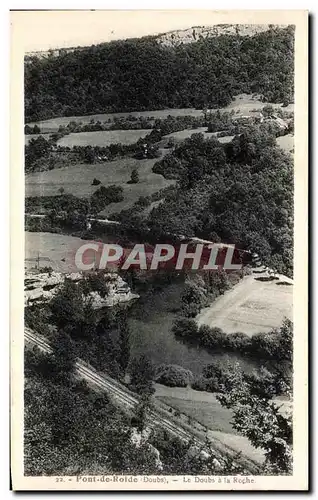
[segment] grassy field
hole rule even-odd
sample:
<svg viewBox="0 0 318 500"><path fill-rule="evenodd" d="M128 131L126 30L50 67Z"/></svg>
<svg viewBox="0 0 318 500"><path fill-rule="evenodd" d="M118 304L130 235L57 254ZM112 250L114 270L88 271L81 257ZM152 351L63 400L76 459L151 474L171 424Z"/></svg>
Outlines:
<svg viewBox="0 0 318 500"><path fill-rule="evenodd" d="M196 133L200 133L204 134L204 137L207 138L215 137L216 138L222 143L226 143L231 141L232 140L234 136L216 137L217 132L207 132L207 127L199 127L195 129L187 129L169 134L165 136L162 140L160 144L163 143L167 143L170 138L173 138L175 141L180 142L191 136Z"/></svg>
<svg viewBox="0 0 318 500"><path fill-rule="evenodd" d="M30 135L26 135L24 136L25 140L25 145L29 144L30 140L32 139L36 139L41 136L42 136L46 139L49 139L49 134L32 134Z"/></svg>
<svg viewBox="0 0 318 500"><path fill-rule="evenodd" d="M110 204L101 214L106 215L125 209L130 208L139 197L150 195L176 182L172 180L166 180L162 175L153 173L152 168L157 159L152 159L138 160L131 158L122 159L93 165L85 164L73 165L68 167L42 172L33 173L26 175L25 182L25 196L41 196L58 195L62 186L66 194L73 194L79 197L86 197L91 195L98 187L91 185L94 178L98 178L105 187L114 184L122 186L124 191L124 202ZM137 169L139 173L139 182L135 184L126 184L130 179L131 173L133 169Z"/></svg>
<svg viewBox="0 0 318 500"><path fill-rule="evenodd" d="M189 387L185 388L172 388L163 386L159 384L155 384L156 391L155 393L155 397L184 414L194 419L209 429L229 433L233 433L234 431L230 421L232 417L231 411L221 406L221 405L216 399L215 395L207 392L196 391Z"/></svg>
<svg viewBox="0 0 318 500"><path fill-rule="evenodd" d="M59 234L42 232L25 232L25 267L30 268L35 267L38 256L40 257L40 267L49 266L53 268L53 270L66 273L74 271L74 256L77 249L87 241L71 236Z"/></svg>
<svg viewBox="0 0 318 500"><path fill-rule="evenodd" d="M207 437L211 439L216 439L235 450L244 454L259 463L263 463L264 459L264 450L254 448L246 437L237 434L231 424L232 416L231 411L221 406L214 394L194 390L189 387L185 388L171 388L163 386L159 384L155 384L156 391L155 396L158 400L174 408L181 413L180 417L185 423L189 423L189 418L194 420L204 426L208 429Z"/></svg>
<svg viewBox="0 0 318 500"><path fill-rule="evenodd" d="M66 146L70 147L77 146L108 146L111 144L115 144L120 143L126 145L136 143L141 138L145 137L151 131L147 130L114 130L110 131L100 131L86 132L72 133L61 138L57 143L60 146Z"/></svg>
<svg viewBox="0 0 318 500"><path fill-rule="evenodd" d="M117 118L122 118L131 116L136 117L140 117L167 118L169 115L174 116L184 116L188 115L195 116L202 116L202 109L186 108L180 109L173 109L155 110L134 112L112 113L95 114L86 116L80 116L58 117L47 120L36 122L40 127L42 132L52 132L57 130L60 125L65 126L71 121L81 122L85 124L89 123L92 119L103 122ZM254 109L260 109L264 107L266 103L261 102L257 97L253 98L252 95L242 94L235 97L233 101L226 107L220 110L228 111L233 110L248 113ZM295 105L291 104L283 109L287 111L293 111ZM36 123L33 122L28 124L32 126ZM279 107L278 103L273 106Z"/></svg>
<svg viewBox="0 0 318 500"><path fill-rule="evenodd" d="M58 117L37 122L33 122L28 125L32 126L36 125L40 126L42 132L49 132L56 131L60 125L65 126L72 121L81 122L84 124L88 124L93 119L96 121L105 122L112 121L116 118L126 118L130 116L135 118L142 117L147 117L157 119L159 118L163 119L168 117L169 115L174 116L185 116L189 115L194 116L202 116L202 110L197 110L193 108L182 108L178 109L165 109L161 110L139 111L132 112L112 113L95 114L91 115L83 116Z"/></svg>
<svg viewBox="0 0 318 500"><path fill-rule="evenodd" d="M239 112L244 114L248 114L254 110L260 110L266 105L271 104L275 108L281 107L281 104L269 103L265 103L260 100L257 95L254 97L250 94L241 94L236 96L233 100L224 110L229 111L234 110L235 112ZM290 104L286 107L282 108L283 110L288 111L294 111L294 104Z"/></svg>
<svg viewBox="0 0 318 500"><path fill-rule="evenodd" d="M257 279L264 275L252 275L244 277L237 285L223 295L217 298L209 307L204 309L198 314L197 318L198 324L206 324L212 327L218 327L227 333L242 332L248 335L252 335L259 332L269 331L273 328L280 326L285 317L292 319L293 315L293 285L278 284L290 280L282 278L283 279L264 282Z"/></svg>
<svg viewBox="0 0 318 500"><path fill-rule="evenodd" d="M290 134L288 134L284 136L277 137L276 141L279 146L287 152L292 152L294 148L294 136Z"/></svg>

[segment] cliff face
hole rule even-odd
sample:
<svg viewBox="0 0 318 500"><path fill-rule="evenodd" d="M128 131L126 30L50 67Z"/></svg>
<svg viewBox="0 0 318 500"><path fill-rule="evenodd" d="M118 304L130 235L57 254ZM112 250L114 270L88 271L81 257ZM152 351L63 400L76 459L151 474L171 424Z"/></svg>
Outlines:
<svg viewBox="0 0 318 500"><path fill-rule="evenodd" d="M284 25L271 25L263 24L265 25L253 24L219 24L221 25L207 26L193 27L183 30L178 30L165 33L158 36L157 39L160 44L167 46L176 46L195 42L201 39L216 37L222 35L229 35L252 36L258 33L266 31L272 27L277 28L284 28Z"/></svg>

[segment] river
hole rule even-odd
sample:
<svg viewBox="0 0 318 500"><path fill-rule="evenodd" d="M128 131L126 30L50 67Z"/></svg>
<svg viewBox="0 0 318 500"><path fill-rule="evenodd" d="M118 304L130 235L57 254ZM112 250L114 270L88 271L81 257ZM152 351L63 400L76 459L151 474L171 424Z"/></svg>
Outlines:
<svg viewBox="0 0 318 500"><path fill-rule="evenodd" d="M145 354L157 365L162 364L177 364L189 369L196 375L201 374L204 366L217 360L225 363L227 361L238 362L247 372L258 366L260 362L232 353L224 353L220 352L210 353L203 349L186 345L176 340L171 330L175 319L179 316L180 304L180 297L182 292L183 284L180 279L159 289L148 288L142 292L138 291L140 298L131 304L128 321L131 332L131 350L133 356ZM64 272L71 272L75 250L86 241L70 235L42 232L25 232L25 264L26 268L35 267L38 256L40 260L40 267L49 266L57 271Z"/></svg>

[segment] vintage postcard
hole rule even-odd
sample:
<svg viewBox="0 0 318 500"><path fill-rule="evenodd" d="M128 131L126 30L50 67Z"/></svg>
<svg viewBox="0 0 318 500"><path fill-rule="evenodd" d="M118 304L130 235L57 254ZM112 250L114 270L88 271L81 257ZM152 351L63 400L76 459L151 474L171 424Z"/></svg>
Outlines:
<svg viewBox="0 0 318 500"><path fill-rule="evenodd" d="M52 11L11 11L11 406L12 482L14 490L212 490L308 490L308 462L307 314L308 182L308 13L304 11L150 11Z"/></svg>

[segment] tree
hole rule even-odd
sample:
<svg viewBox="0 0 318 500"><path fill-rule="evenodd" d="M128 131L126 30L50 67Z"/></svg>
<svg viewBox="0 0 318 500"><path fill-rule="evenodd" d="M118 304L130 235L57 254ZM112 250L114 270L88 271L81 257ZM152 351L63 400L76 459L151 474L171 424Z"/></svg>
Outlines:
<svg viewBox="0 0 318 500"><path fill-rule="evenodd" d="M193 377L192 372L180 366L176 365L160 365L156 370L156 374L155 378L156 382L170 387L185 387L192 381Z"/></svg>
<svg viewBox="0 0 318 500"><path fill-rule="evenodd" d="M253 446L263 448L265 452L266 459L264 469L266 473L276 475L292 473L292 417L282 415L276 405L270 400L253 393L249 384L244 378L243 373L236 364L231 375L227 377L225 393L217 395L217 398L221 404L232 411L233 415L232 426L241 434L249 439Z"/></svg>
<svg viewBox="0 0 318 500"><path fill-rule="evenodd" d="M93 186L101 184L101 181L95 178L94 178L92 182L92 185L95 185Z"/></svg>
<svg viewBox="0 0 318 500"><path fill-rule="evenodd" d="M96 313L92 306L90 299L84 300L82 293L81 288L71 281L66 279L63 285L50 302L49 307L52 314L52 321L58 328L63 330L72 337L77 338L91 338L95 334L96 318Z"/></svg>
<svg viewBox="0 0 318 500"><path fill-rule="evenodd" d="M73 342L69 335L62 331L59 331L59 333L55 335L51 341L51 345L52 351L53 361L56 367L58 373L64 376L68 376L74 372L76 359L76 350Z"/></svg>
<svg viewBox="0 0 318 500"><path fill-rule="evenodd" d="M210 349L217 348L221 348L225 346L227 336L221 329L216 327L212 327L212 328L207 325L200 325L198 332L198 340L200 344L206 348Z"/></svg>
<svg viewBox="0 0 318 500"><path fill-rule="evenodd" d="M196 316L201 309L206 303L206 291L203 287L196 283L192 282L188 282L185 286L181 296L182 304L182 310L186 317L192 317Z"/></svg>
<svg viewBox="0 0 318 500"><path fill-rule="evenodd" d="M272 105L267 105L262 108L262 112L264 116L264 117L268 118L272 117L274 113L274 109Z"/></svg>
<svg viewBox="0 0 318 500"><path fill-rule="evenodd" d="M146 427L147 422L147 418L150 408L151 410L151 405L150 394L143 393L140 398L133 411L133 416L131 422L132 427L136 427L139 432L142 432Z"/></svg>
<svg viewBox="0 0 318 500"><path fill-rule="evenodd" d="M122 370L122 376L125 377L126 372L130 357L130 330L128 324L126 311L122 310L117 314L118 336L119 358L118 361Z"/></svg>
<svg viewBox="0 0 318 500"><path fill-rule="evenodd" d="M132 170L131 176L130 183L133 183L134 184L139 182L139 174L137 169L133 169L133 172Z"/></svg>
<svg viewBox="0 0 318 500"><path fill-rule="evenodd" d="M196 321L192 319L184 318L178 318L174 323L172 329L173 334L178 338L183 339L193 339L197 338L198 332L198 327Z"/></svg>
<svg viewBox="0 0 318 500"><path fill-rule="evenodd" d="M144 355L132 359L129 367L130 377L130 384L133 390L140 394L152 394L154 391L153 385L154 373L154 368L150 360Z"/></svg>

